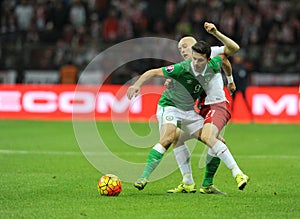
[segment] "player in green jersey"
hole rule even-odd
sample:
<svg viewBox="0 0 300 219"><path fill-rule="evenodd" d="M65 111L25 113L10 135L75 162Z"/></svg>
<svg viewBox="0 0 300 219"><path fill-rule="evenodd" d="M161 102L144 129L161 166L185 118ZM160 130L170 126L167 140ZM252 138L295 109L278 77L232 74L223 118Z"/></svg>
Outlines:
<svg viewBox="0 0 300 219"><path fill-rule="evenodd" d="M189 133L185 133L178 129L177 130L177 134L175 138L177 139L180 134L181 138L177 143L173 142L174 152L176 159L183 177L182 183L176 188L168 191L173 193L182 192L196 192L195 185L192 175L192 172L190 162L190 153L188 148L184 142L192 138ZM233 41L224 35L216 29L215 25L211 23L205 22L204 26L206 31L210 33L221 41L225 46L219 47L216 46L211 48L212 53L211 56L212 57L218 54L223 53L229 56L234 54L239 50L239 46ZM225 194L213 186L213 177L219 165L220 161L218 157L207 154L207 162L206 169L202 186L199 192L206 194ZM193 37L184 37L179 41L178 48L180 52L184 59L191 59L191 46L197 42ZM203 119L195 115L196 123L194 127L193 124L189 124L190 128L197 128L203 125ZM234 91L235 88L234 83L230 83L230 90ZM158 118L163 118L162 113L158 109ZM159 126L161 130L163 121L159 120ZM188 113L190 119L192 120L193 112ZM169 112L169 118L173 117L172 113ZM166 111L164 115L167 115ZM231 71L229 73L231 76ZM161 108L160 106L157 108ZM168 122L168 120L164 120Z"/></svg>
<svg viewBox="0 0 300 219"><path fill-rule="evenodd" d="M192 171L190 161L190 152L185 142L186 141L192 138L191 136L179 129L177 129L177 137L178 141L172 144L176 160L183 178L181 183L176 188L168 190L169 193L188 192L196 190L192 189L190 185L195 184L192 176ZM227 194L217 189L213 184L213 179L216 172L218 168L220 163L220 159L212 154L209 149L207 154L206 161L206 165L204 177L202 185L200 189L200 193L205 194ZM224 54L227 56L231 56L239 50L239 46L233 41L229 38L225 36L219 31L217 30L216 26L212 23L205 22L204 27L206 31L214 36L220 40L225 46L218 47L218 46L211 47L211 58L219 54ZM178 44L178 49L182 56L186 60L192 58L192 46L197 42L192 36L188 36L181 39ZM226 75L230 77L232 74L231 65L223 65L223 69ZM231 93L235 91L235 85L233 81L230 83L228 83L228 87ZM166 88L172 83L168 78L165 83ZM225 140L221 136L217 137L223 141Z"/></svg>
<svg viewBox="0 0 300 219"><path fill-rule="evenodd" d="M208 149L206 168L202 185L200 189L200 193L205 194L224 194L213 185L213 178L221 160L216 155L214 150L212 150L212 146L222 148L227 148L226 144L215 137L220 135L219 134L230 118L230 108L223 90L223 82L221 74L216 74L213 78L213 80L208 82L209 87L204 85L207 96L203 97L199 100L196 108L198 113L204 118L204 125L201 132L201 140L210 145L209 151ZM179 167L183 177L182 183L174 189L168 190L169 193L187 192L191 191L190 187L186 182L193 182L190 161L190 153L188 147L183 143L191 137L181 131L180 135L182 140L178 140L177 144L173 144L173 150ZM230 45L231 50L226 47L225 46L224 51L218 51L218 53L224 53L227 55L231 55L238 51L238 46L234 43L230 42L216 28L214 24L205 22L204 26L207 31L216 37L221 41L226 45ZM234 161L231 161L229 168L232 169L232 176L236 179L239 189L242 191L249 181L249 177L242 173L242 171L236 166ZM184 59L192 58L190 49L196 40L190 37L184 37L179 43L179 50ZM232 71L229 65L223 69L227 76L228 86L231 92L235 91L235 85L232 76ZM212 51L216 48L212 47ZM198 109L198 105L200 105L200 109ZM210 56L213 57L214 53Z"/></svg>
<svg viewBox="0 0 300 219"><path fill-rule="evenodd" d="M196 138L200 137L200 132L199 128L203 126L203 118L196 114L192 109L193 103L197 97L203 94L203 88L201 83L205 83L205 79L212 77L214 73L218 73L223 61L228 61L224 55L222 58L216 57L209 61L211 50L209 45L202 41L200 48L201 53L193 51L193 61L187 60L177 64L161 68L153 69L146 72L136 81L134 85L130 86L127 92L127 95L129 99L139 94L140 88L144 82L155 76L166 76L172 78L175 82L172 89L167 89L163 94L159 102L157 113L159 122L162 126L160 124L160 139L150 152L148 158L144 171L141 176L141 177L134 185L139 189L143 189L147 183L149 177L152 172L157 166L163 155L169 147L175 140L177 125L178 120L182 122L183 130ZM205 78L198 72L202 72L205 67ZM198 125L194 122L198 120Z"/></svg>

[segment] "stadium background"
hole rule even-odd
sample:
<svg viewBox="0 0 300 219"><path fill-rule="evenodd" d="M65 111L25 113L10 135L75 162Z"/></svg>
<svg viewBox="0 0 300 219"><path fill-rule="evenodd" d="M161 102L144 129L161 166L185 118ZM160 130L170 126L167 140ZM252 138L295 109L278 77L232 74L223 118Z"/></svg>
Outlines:
<svg viewBox="0 0 300 219"><path fill-rule="evenodd" d="M0 0L1 9L0 18L0 202L0 218L7 218L173 218L300 218L299 205L299 160L300 104L299 99L300 55L300 2L295 0L287 1L253 0L245 1L223 0L180 0L174 1L142 0L138 1L112 0ZM148 122L155 112L156 101L164 87L160 85L161 81L154 80L151 85L142 87L144 93L154 92L158 95L146 95L132 107L125 94L126 88L123 83L147 69L167 64L164 60L143 59L131 62L119 68L111 74L100 68L90 73L82 81L83 85L92 83L92 90L103 84L97 96L87 92L78 100L73 99L77 80L85 67L98 53L124 40L147 36L162 37L177 40L184 35L193 35L198 39L204 39L215 45L221 45L202 29L205 20L214 22L219 29L239 43L241 51L231 59L236 83L241 91L236 93L232 121L226 128L225 137L231 151L240 165L252 179L244 191L239 191L228 169L221 163L214 182L217 187L227 192L228 196L215 196L195 194L166 194L167 190L178 185L181 176L179 169L158 181L151 181L145 190L137 191L131 183L123 182L123 190L119 197L100 197L97 190L97 183L101 175L112 172L123 178L131 177L130 170L139 175L136 166L129 168L111 160L111 156L142 166L152 145L156 144L158 134L157 123ZM193 175L198 189L205 170L199 166L204 154L205 146L200 143L192 152ZM100 121L82 122L81 132L75 132L72 111L74 106ZM90 146L103 141L111 153L100 151L92 154ZM108 169L99 171L88 158L92 158ZM90 138L93 130L86 128L88 124L92 125L101 138ZM111 121L111 116L118 121L129 115L131 122ZM87 147L86 152L82 149L78 136ZM96 105L90 104L91 97L97 98ZM84 87L79 91L90 91ZM168 170L171 166L161 165ZM133 45L132 50L140 49ZM174 153L169 149L169 156ZM176 167L176 160L171 164Z"/></svg>
<svg viewBox="0 0 300 219"><path fill-rule="evenodd" d="M294 87L295 89L278 88L275 95L266 88L255 91L268 96L258 102L269 102L263 106L258 107L266 108L261 111L271 111L274 107L280 109L269 113L276 117L270 122L290 121L299 122L299 101L297 88L300 80L300 50L299 46L300 32L300 3L296 1L272 1L268 0L248 1L236 1L232 0L222 1L186 1L182 0L150 1L68 0L57 1L53 0L18 0L11 1L1 0L1 11L0 81L4 84L76 84L79 77L84 69L91 60L102 51L119 42L134 38L150 36L163 37L176 40L185 35L191 35L209 42L213 45L221 44L203 30L204 21L214 22L221 31L239 43L241 49L239 53L232 58L233 72L237 86L237 103L239 111L234 113L233 121L251 121L251 113L255 111L252 106L253 98L246 90L249 86L277 86ZM105 72L105 65L87 75L82 84L123 84L148 69L169 64L163 60L144 59L130 62L122 66L113 72ZM6 117L5 112L11 113L2 101L2 117ZM235 117L246 110L247 114L240 118ZM161 85L161 80L155 80L153 85ZM113 60L118 63L118 55ZM140 49L133 45L132 50ZM277 118L285 114L283 119ZM9 98L6 94L2 99ZM51 119L51 114L46 117Z"/></svg>

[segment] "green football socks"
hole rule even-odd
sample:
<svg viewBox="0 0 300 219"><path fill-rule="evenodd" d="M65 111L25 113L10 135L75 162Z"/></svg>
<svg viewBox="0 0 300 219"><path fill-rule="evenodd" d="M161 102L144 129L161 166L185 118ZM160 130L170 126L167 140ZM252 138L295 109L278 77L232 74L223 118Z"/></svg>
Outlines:
<svg viewBox="0 0 300 219"><path fill-rule="evenodd" d="M212 185L213 185L213 178L220 164L220 158L211 156L212 155L207 154L206 163L206 168L204 176L204 180L203 181L202 186L206 187Z"/></svg>
<svg viewBox="0 0 300 219"><path fill-rule="evenodd" d="M157 151L153 149L149 152L148 159L147 158L146 164L144 168L144 170L141 176L141 178L144 178L149 179L150 175L158 165L160 162L163 156L163 154L162 154Z"/></svg>

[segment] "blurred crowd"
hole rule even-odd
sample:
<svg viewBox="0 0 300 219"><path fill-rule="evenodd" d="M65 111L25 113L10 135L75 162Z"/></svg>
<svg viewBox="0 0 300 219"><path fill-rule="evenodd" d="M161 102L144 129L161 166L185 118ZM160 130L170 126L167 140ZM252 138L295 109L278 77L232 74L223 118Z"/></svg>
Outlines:
<svg viewBox="0 0 300 219"><path fill-rule="evenodd" d="M182 36L191 35L209 42L213 45L221 44L203 30L203 23L207 21L215 23L218 29L237 42L243 50L238 55L242 56L246 70L250 72L294 73L300 71L300 47L299 43L300 35L300 2L296 0L285 1L259 0L238 1L234 0L108 0L0 0L1 8L0 29L1 33L0 52L0 69L16 69L20 71L27 69L57 69L66 64L72 64L82 70L99 53L110 46L128 39L146 36L164 37L177 40ZM141 73L146 69L155 67L151 60L144 62L139 70L133 62L120 70L127 80L136 73ZM155 65L163 65L164 61L157 61Z"/></svg>

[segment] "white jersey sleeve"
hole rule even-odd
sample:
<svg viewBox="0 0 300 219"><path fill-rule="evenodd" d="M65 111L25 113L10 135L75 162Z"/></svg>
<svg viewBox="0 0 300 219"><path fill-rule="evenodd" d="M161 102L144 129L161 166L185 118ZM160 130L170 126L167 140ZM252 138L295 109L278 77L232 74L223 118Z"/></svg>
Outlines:
<svg viewBox="0 0 300 219"><path fill-rule="evenodd" d="M224 85L223 86L223 81L221 73L217 73L211 80L208 84L208 85L205 89L206 95L204 103L206 105L208 105L222 102L227 101L225 93L223 89ZM211 58L224 53L224 46L214 46L212 47L211 48Z"/></svg>
<svg viewBox="0 0 300 219"><path fill-rule="evenodd" d="M224 48L226 47L222 46L212 46L211 49L211 57L209 58L212 58L218 55L219 54L223 54L224 52Z"/></svg>

